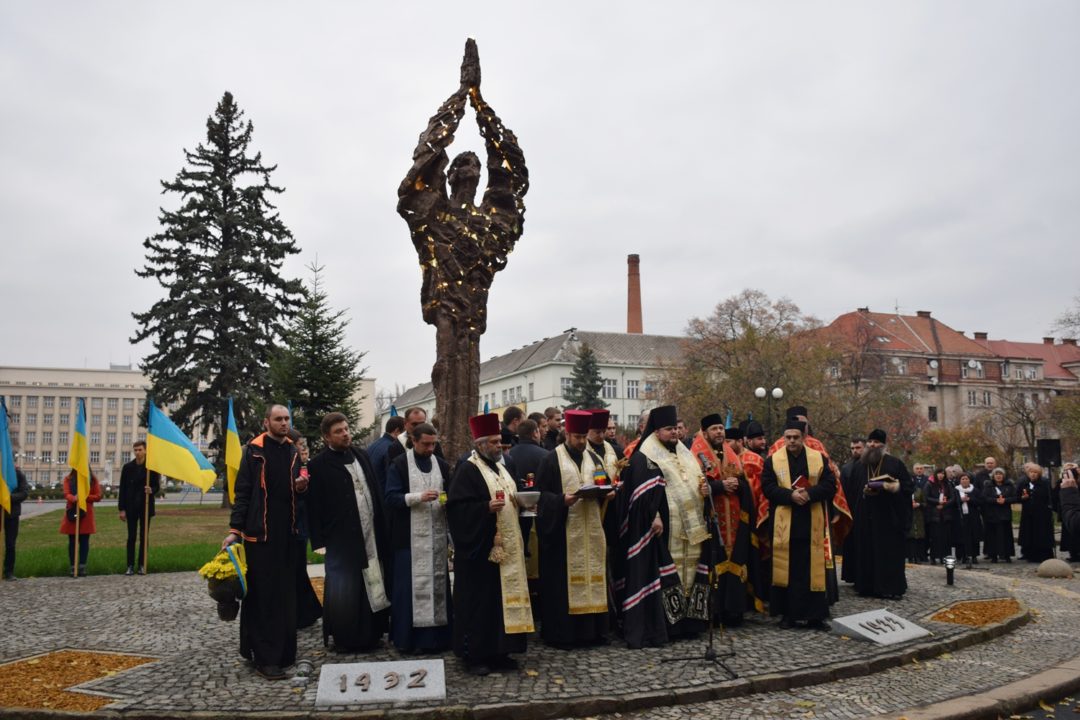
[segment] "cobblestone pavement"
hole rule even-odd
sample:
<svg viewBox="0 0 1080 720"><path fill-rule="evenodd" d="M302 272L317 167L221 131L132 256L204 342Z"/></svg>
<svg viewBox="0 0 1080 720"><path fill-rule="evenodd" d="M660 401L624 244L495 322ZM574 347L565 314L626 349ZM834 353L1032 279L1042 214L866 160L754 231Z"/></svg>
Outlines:
<svg viewBox="0 0 1080 720"><path fill-rule="evenodd" d="M812 718L820 720L901 716L904 710L953 698L968 696L1027 677L1045 668L1080 654L1080 571L1073 580L1043 580L1034 575L1036 566L1021 561L968 571L957 571L957 586L964 587L975 582L995 588L995 595L1011 594L1031 609L1033 621L1004 636L922 662L912 663L863 676L780 692L759 694L710 702L650 709L646 711L597 716L597 720L687 719L708 717L727 718ZM908 573L917 583L940 569L921 566Z"/></svg>
<svg viewBox="0 0 1080 720"><path fill-rule="evenodd" d="M310 682L265 682L238 655L238 624L220 622L202 580L193 572L132 577L42 578L0 584L0 601L17 631L0 635L0 663L62 648L120 651L155 656L161 661L88 684L85 688L119 698L106 709L134 716L210 711L232 714L271 711L301 714L314 711L318 671ZM956 586L946 586L943 568L922 566L909 569L910 590L901 602L858 599L846 585L833 615L843 615L883 607L922 624L934 633L933 643L955 640L973 632L970 628L927 620L935 611L956 601L1014 595L1037 612L1036 621L999 639L952 653L951 657L880 671L871 676L789 691L621 714L625 717L862 717L976 690L999 678L1014 679L1078 652L1074 629L1080 612L1080 581L1037 581L1033 565L1017 564L986 571L959 571ZM716 687L727 681L722 669L699 662L704 641L685 641L653 650L629 650L616 641L606 647L570 652L546 648L534 637L517 673L469 677L453 654L446 654L447 706L463 707L621 696ZM898 652L830 634L801 630L781 631L773 619L752 619L717 642L721 650L732 647L737 654L726 662L739 674L745 692L747 678L809 670L838 663L869 663ZM299 632L297 657L314 663L404 659L391 648L360 656L339 654L323 649L320 625ZM590 715L588 703L580 703L571 712ZM363 710L378 706L364 705L333 709ZM684 656L691 660L663 663Z"/></svg>

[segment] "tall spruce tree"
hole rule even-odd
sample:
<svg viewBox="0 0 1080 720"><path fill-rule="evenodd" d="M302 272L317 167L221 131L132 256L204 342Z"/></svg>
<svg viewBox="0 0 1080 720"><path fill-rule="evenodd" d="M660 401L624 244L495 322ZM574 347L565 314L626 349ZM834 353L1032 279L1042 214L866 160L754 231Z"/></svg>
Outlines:
<svg viewBox="0 0 1080 720"><path fill-rule="evenodd" d="M157 279L166 294L147 311L132 313L139 327L131 342L153 339L153 350L140 365L152 383L149 393L157 403L179 403L170 417L188 432L213 430L221 438L227 399L231 395L239 428L257 431L260 419L255 414L270 396L270 361L290 313L303 301L303 284L282 277L281 270L285 257L300 252L289 229L282 222L270 198L284 191L269 180L276 166L264 166L260 153L249 153L253 126L226 91L207 123L207 141L192 152L185 149L186 165L172 181L162 181L163 194L176 194L179 206L176 210L160 209L161 231L142 242L147 254L144 268L135 270L139 277Z"/></svg>
<svg viewBox="0 0 1080 720"><path fill-rule="evenodd" d="M323 266L314 263L307 266L312 274L305 301L287 328L281 350L275 355L270 369L275 402L292 404L294 427L314 445L320 444L319 424L323 415L333 411L343 412L352 422L354 431L361 430L355 424L359 410L356 397L364 372L360 365L365 353L354 351L345 344L344 336L349 323L344 310L332 311L322 284Z"/></svg>
<svg viewBox="0 0 1080 720"><path fill-rule="evenodd" d="M577 358L571 372L571 381L569 389L564 396L567 401L567 407L574 409L594 409L605 408L608 404L601 399L603 381L595 353L587 343L583 343L578 351Z"/></svg>

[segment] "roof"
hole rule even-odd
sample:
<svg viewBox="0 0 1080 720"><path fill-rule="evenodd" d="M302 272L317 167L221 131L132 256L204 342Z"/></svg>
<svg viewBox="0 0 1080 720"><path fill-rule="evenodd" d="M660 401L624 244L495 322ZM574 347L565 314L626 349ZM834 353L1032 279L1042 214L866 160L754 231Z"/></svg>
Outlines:
<svg viewBox="0 0 1080 720"><path fill-rule="evenodd" d="M480 382L487 382L547 364L574 364L579 347L586 342L596 355L599 364L638 367L658 367L680 362L684 355L683 347L684 337L655 335L584 331L574 329L556 336L539 340L503 355L493 357L480 364ZM407 390L396 399L395 405L406 408L433 396L432 383L427 382Z"/></svg>
<svg viewBox="0 0 1080 720"><path fill-rule="evenodd" d="M838 334L845 340L857 345L860 338L871 337L874 347L882 351L907 352L940 356L947 355L958 355L966 357L992 357L997 354L983 345L935 319L927 313L914 316L895 313L876 313L862 309L838 316L826 329L831 332Z"/></svg>
<svg viewBox="0 0 1080 720"><path fill-rule="evenodd" d="M1067 366L1076 366L1080 361L1080 347L1070 344L1055 344L1048 342L1037 343L987 339L977 341L1004 359L1038 361L1042 363L1044 377L1048 379L1056 379L1075 380L1080 372L1071 372Z"/></svg>

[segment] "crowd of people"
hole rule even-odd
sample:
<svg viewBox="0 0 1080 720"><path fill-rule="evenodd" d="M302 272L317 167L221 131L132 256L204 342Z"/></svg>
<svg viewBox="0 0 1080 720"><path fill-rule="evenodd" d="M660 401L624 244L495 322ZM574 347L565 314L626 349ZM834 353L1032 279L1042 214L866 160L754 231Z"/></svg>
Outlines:
<svg viewBox="0 0 1080 720"><path fill-rule="evenodd" d="M750 420L734 428L717 413L704 417L692 436L674 406L658 407L642 417L637 438L621 448L608 410L549 410L527 416L518 408L471 418L472 448L460 458L444 457L437 430L420 407L387 421L384 434L365 449L354 444L347 417L330 412L320 423L324 449L308 461L302 439L290 433L288 409L273 405L265 418L266 432L247 443L236 482L236 499L224 545L243 541L248 551L248 591L240 613L241 652L264 678L279 679L296 658L296 629L315 622L303 566L306 541L325 556L326 577L321 612L324 642L343 652L367 652L382 645L384 635L403 653L439 653L451 649L478 675L514 669L534 629L544 644L566 650L621 640L633 648L662 645L673 639L698 636L712 625L737 626L752 612L776 616L781 628L825 629L843 579L860 595L896 599L906 592L905 562L985 552L991 560L1012 557L1011 505L1023 505L1020 542L1025 557L1038 560L1053 544L1049 485L1039 466L1028 466L1023 483L1010 482L989 458L979 476L954 468L927 476L918 464L913 475L887 448L887 433L879 429L852 443L852 460L839 468L812 432L806 407L790 407L782 436L770 446L760 423ZM1079 524L1080 502L1069 469L1060 489L1062 507Z"/></svg>

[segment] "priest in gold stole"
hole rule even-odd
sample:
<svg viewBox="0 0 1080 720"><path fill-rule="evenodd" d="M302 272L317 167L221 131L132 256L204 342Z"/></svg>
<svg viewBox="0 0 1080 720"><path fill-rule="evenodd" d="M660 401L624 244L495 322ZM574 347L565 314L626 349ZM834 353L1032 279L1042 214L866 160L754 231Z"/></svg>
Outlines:
<svg viewBox="0 0 1080 720"><path fill-rule="evenodd" d="M828 630L829 602L825 569L831 561L829 522L829 508L837 492L837 481L826 455L804 445L805 422L789 418L784 431L785 445L766 459L762 473L762 489L772 508L772 561L770 603L770 614L782 616L780 627L789 628L804 620L809 628Z"/></svg>
<svg viewBox="0 0 1080 720"><path fill-rule="evenodd" d="M534 630L529 595L522 537L515 497L517 486L501 462L501 432L498 414L490 413L470 418L470 427L474 440L474 451L455 469L448 493L447 519L455 550L453 604L455 613L453 635L454 652L463 659L470 674L485 675L494 671L517 671L518 665L509 654L525 652L528 633Z"/></svg>
<svg viewBox="0 0 1080 720"><path fill-rule="evenodd" d="M540 543L540 575L545 580L540 598L541 620L541 635L546 644L564 649L605 642L609 624L607 576L607 546L602 519L604 507L613 495L613 491L593 497L582 497L575 494L582 487L595 484L611 487L602 460L588 445L587 438L592 412L580 410L566 410L564 414L565 441L541 461L537 473L537 483L541 493L538 512L537 527Z"/></svg>

